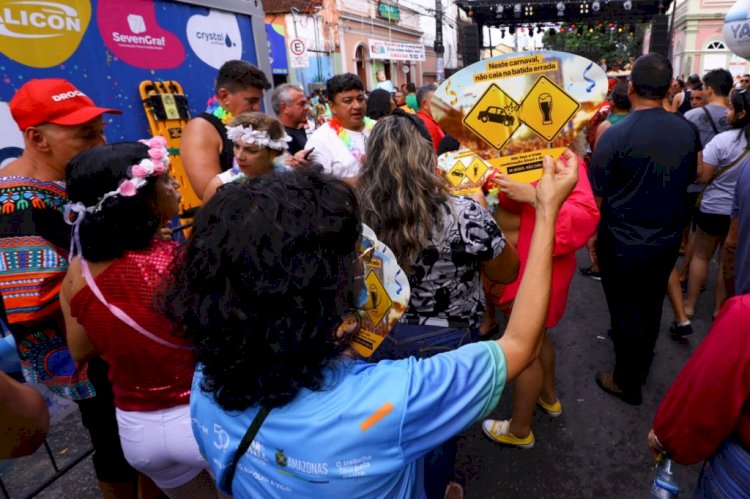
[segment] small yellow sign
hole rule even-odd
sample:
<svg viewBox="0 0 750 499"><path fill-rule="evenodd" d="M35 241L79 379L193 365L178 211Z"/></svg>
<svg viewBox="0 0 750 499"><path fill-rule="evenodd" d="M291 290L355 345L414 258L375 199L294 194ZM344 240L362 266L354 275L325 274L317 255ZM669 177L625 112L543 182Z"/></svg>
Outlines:
<svg viewBox="0 0 750 499"><path fill-rule="evenodd" d="M519 105L493 82L476 102L463 121L465 125L489 145L499 151L506 143L520 125L518 117Z"/></svg>
<svg viewBox="0 0 750 499"><path fill-rule="evenodd" d="M548 141L552 141L573 116L580 106L578 102L570 96L561 88L546 76L541 76L528 93L521 104L518 114L520 120L537 134Z"/></svg>
<svg viewBox="0 0 750 499"><path fill-rule="evenodd" d="M472 182L476 184L480 182L482 178L485 174L487 172L488 168L483 161L476 157L466 169L466 175Z"/></svg>
<svg viewBox="0 0 750 499"><path fill-rule="evenodd" d="M371 270L366 277L365 282L367 289L368 297L364 307L374 327L377 327L378 325L386 315L392 306L392 302L381 281L375 272Z"/></svg>
<svg viewBox="0 0 750 499"><path fill-rule="evenodd" d="M503 173L515 181L523 183L529 183L537 181L541 178L543 171L543 156L550 156L555 160L559 158L565 150L565 148L552 148L546 149L497 158L490 159L489 162L494 168Z"/></svg>
<svg viewBox="0 0 750 499"><path fill-rule="evenodd" d="M446 175L447 180L455 187L458 187L463 180L466 173L465 167L461 161L457 161L453 167Z"/></svg>

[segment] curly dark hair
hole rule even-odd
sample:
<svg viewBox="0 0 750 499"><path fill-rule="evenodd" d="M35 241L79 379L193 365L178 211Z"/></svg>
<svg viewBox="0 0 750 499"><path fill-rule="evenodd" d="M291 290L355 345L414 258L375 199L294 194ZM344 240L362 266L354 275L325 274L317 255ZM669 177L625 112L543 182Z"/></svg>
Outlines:
<svg viewBox="0 0 750 499"><path fill-rule="evenodd" d="M145 249L149 247L161 222L161 217L157 210L156 187L157 176L152 176L132 197L114 196L106 200L99 211L87 214L81 223L80 234L83 257L89 262L100 262L122 257L126 251ZM117 189L121 181L128 178L132 166L148 156L148 146L137 142L123 142L98 146L80 153L69 162L66 169L67 193L71 202L79 202L88 207L95 206L105 193Z"/></svg>
<svg viewBox="0 0 750 499"><path fill-rule="evenodd" d="M364 86L361 80L357 75L350 73L345 73L340 75L336 75L327 80L326 85L326 93L329 101L333 102L335 95L345 91L354 90L364 91Z"/></svg>
<svg viewBox="0 0 750 499"><path fill-rule="evenodd" d="M277 175L267 175L223 186L197 214L191 236L181 249L173 267L173 281L165 293L163 304L166 314L183 328L185 334L197 348L198 362L203 365L202 391L210 394L224 410L243 410L257 404L270 408L282 406L291 401L301 389L323 390L324 372L349 344L349 338L339 339L335 332L342 319L354 306L357 287L355 246L361 230L356 195L347 184L330 176L305 170Z"/></svg>
<svg viewBox="0 0 750 499"><path fill-rule="evenodd" d="M216 81L216 94L222 87L231 92L234 92L252 87L264 90L271 88L271 84L265 74L257 67L243 60L231 60L224 63L219 70Z"/></svg>

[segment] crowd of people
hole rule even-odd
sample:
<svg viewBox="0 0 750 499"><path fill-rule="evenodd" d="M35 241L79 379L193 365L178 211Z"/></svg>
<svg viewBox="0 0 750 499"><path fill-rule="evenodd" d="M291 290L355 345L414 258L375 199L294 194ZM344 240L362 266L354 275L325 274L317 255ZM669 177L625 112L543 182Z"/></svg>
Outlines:
<svg viewBox="0 0 750 499"><path fill-rule="evenodd" d="M528 450L536 444L531 424L536 405L554 418L565 410L556 389L555 349L549 333L563 317L579 249L588 246L608 304L616 364L595 376L599 388L628 404L639 405L652 361L666 294L675 310L672 338L685 339L712 254L721 252L714 326L670 389L656 415L647 445L681 463L706 461L696 490L709 497L750 495L750 425L747 333L750 315L750 171L745 167L750 129L750 99L723 68L708 72L678 98L667 58L650 53L633 61L629 80L612 85L609 104L591 124L590 158L567 149L559 158L545 157L540 181L523 185L497 171L484 188L498 190L498 203L487 204L484 192L472 197L455 196L437 168L437 154L461 147L432 117L430 104L436 85L398 89L380 73L373 92L354 74L336 75L309 98L296 85L278 85L271 94L273 116L260 110L269 82L259 69L241 60L223 64L205 112L192 119L183 131L181 154L190 185L202 201L185 242L173 242L170 223L178 213L180 190L170 175L169 155L162 137L106 145L102 115L119 111L99 107L65 80L31 80L8 103L25 141L23 155L0 171L0 241L5 264L0 270L4 317L18 345L25 380L46 383L59 395L76 401L93 443L95 472L104 497L359 497L463 497L463 485L454 472L458 433L477 422L491 441ZM398 323L372 358L360 358L353 348L371 255L360 244L367 229L390 249L410 285L410 301ZM0 444L0 459L34 451L50 424L35 393L0 373L0 406L6 433L18 435ZM510 419L488 419L509 383L516 383ZM682 271L675 267L681 248L685 254ZM680 280L687 280L687 298L683 300ZM502 332L496 314L508 317Z"/></svg>

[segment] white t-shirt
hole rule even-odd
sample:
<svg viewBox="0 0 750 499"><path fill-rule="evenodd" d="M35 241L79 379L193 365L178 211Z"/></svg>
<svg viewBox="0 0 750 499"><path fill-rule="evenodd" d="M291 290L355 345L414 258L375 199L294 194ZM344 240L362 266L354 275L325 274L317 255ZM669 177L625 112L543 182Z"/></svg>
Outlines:
<svg viewBox="0 0 750 499"><path fill-rule="evenodd" d="M740 128L723 132L717 135L706 144L703 151L703 162L717 167L715 173L735 161L746 150L747 142L744 133ZM702 200L700 209L703 213L729 215L731 211L736 181L741 170L741 164L736 164L730 169L724 172L706 187Z"/></svg>
<svg viewBox="0 0 750 499"><path fill-rule="evenodd" d="M311 155L312 160L321 164L325 172L341 178L349 178L357 176L361 167L361 163L344 143L331 127L328 122L313 132L306 144L306 149L315 148ZM366 151L366 145L369 131L364 130L359 132L347 130L352 140L352 151L364 155Z"/></svg>

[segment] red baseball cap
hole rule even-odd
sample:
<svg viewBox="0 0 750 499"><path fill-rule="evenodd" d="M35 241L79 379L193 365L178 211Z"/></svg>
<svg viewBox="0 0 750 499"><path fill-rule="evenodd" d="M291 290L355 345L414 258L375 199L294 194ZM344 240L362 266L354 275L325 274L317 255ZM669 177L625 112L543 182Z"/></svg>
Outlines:
<svg viewBox="0 0 750 499"><path fill-rule="evenodd" d="M97 107L91 99L65 79L33 79L24 84L16 93L9 103L11 114L21 130L25 130L29 127L46 123L70 126L83 124L105 113L122 114L119 110Z"/></svg>

